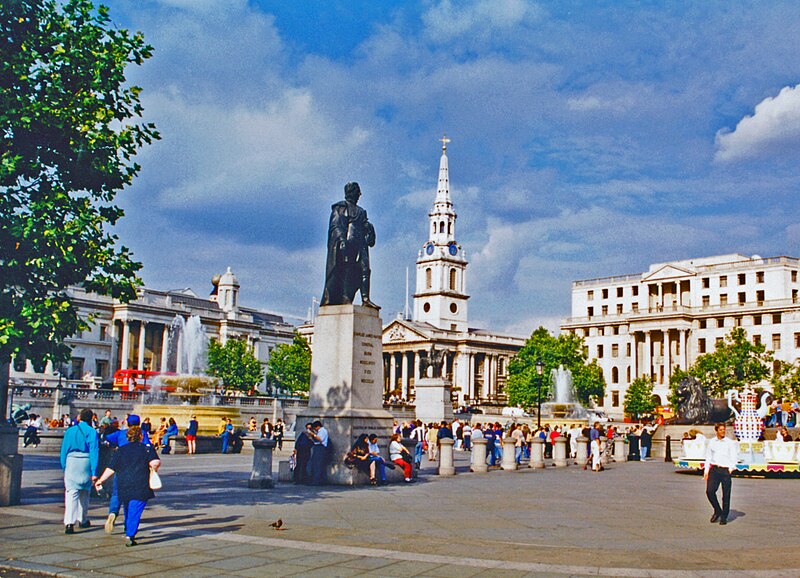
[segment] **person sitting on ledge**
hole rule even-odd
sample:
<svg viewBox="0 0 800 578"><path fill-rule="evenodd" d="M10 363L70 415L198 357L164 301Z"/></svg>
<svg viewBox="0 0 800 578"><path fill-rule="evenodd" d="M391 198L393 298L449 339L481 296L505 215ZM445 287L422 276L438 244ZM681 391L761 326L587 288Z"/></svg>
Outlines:
<svg viewBox="0 0 800 578"><path fill-rule="evenodd" d="M368 438L367 434L361 434L351 448L345 458L345 465L349 468L358 470L370 475L370 480L374 479L374 474L375 468L374 464L370 459Z"/></svg>
<svg viewBox="0 0 800 578"><path fill-rule="evenodd" d="M179 430L174 418L170 417L169 420L169 424L163 435L161 443L162 445L162 449L161 453L166 455L170 453L170 438L175 437L179 434Z"/></svg>
<svg viewBox="0 0 800 578"><path fill-rule="evenodd" d="M375 473L376 467L380 476L380 483L384 485L387 481L386 474L386 462L380 454L380 450L378 444L378 436L372 433L369 437L368 451L369 449L370 471L370 481L371 485L377 485Z"/></svg>
<svg viewBox="0 0 800 578"><path fill-rule="evenodd" d="M408 483L413 482L413 459L410 454L401 442L401 434L396 433L391 436L391 440L389 448L390 457L391 461L399 466L403 469L405 482Z"/></svg>

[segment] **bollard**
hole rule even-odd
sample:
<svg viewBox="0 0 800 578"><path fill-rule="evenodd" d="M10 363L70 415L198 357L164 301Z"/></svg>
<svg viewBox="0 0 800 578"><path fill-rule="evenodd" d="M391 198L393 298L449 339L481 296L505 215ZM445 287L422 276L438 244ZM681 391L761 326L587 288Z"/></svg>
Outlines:
<svg viewBox="0 0 800 578"><path fill-rule="evenodd" d="M667 435L665 439L666 446L665 451L665 457L664 461L667 462L672 462L671 449L671 436Z"/></svg>
<svg viewBox="0 0 800 578"><path fill-rule="evenodd" d="M272 475L272 467L273 451L276 446L276 441L271 439L257 439L252 441L254 450L252 471L248 484L248 488L257 489L271 488L275 485Z"/></svg>
<svg viewBox="0 0 800 578"><path fill-rule="evenodd" d="M627 441L624 436L619 436L614 439L614 462L623 462L627 461L628 453Z"/></svg>
<svg viewBox="0 0 800 578"><path fill-rule="evenodd" d="M454 460L453 450L454 442L453 438L443 438L439 440L439 463L438 474L441 476L450 476L455 475Z"/></svg>
<svg viewBox="0 0 800 578"><path fill-rule="evenodd" d="M472 449L471 460L472 458L471 471L478 473L484 473L488 472L488 466L486 462L487 454L487 440L482 437L480 438L474 438L471 440L472 444Z"/></svg>
<svg viewBox="0 0 800 578"><path fill-rule="evenodd" d="M601 452L601 464L604 468L608 462L608 457L606 449L607 448L608 438L605 436L600 436Z"/></svg>
<svg viewBox="0 0 800 578"><path fill-rule="evenodd" d="M589 454L589 438L581 435L577 439L577 451L575 463L581 466L585 466L588 460Z"/></svg>
<svg viewBox="0 0 800 578"><path fill-rule="evenodd" d="M565 467L568 465L567 460L567 440L565 436L558 436L555 440L553 451L554 465L557 467Z"/></svg>
<svg viewBox="0 0 800 578"><path fill-rule="evenodd" d="M533 468L545 468L544 455L544 440L537 436L533 440L531 446L531 455L530 466Z"/></svg>
<svg viewBox="0 0 800 578"><path fill-rule="evenodd" d="M511 437L505 437L503 440L503 452L501 462L502 469L508 471L512 471L517 469L517 465L515 459L515 446L516 440Z"/></svg>

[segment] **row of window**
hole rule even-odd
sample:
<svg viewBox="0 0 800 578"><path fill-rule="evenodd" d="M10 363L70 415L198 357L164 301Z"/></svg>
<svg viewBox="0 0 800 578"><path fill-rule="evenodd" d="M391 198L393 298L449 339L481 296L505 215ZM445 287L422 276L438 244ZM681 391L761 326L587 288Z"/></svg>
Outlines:
<svg viewBox="0 0 800 578"><path fill-rule="evenodd" d="M456 286L457 282L457 272L456 268L451 268L449 272L449 290L457 290ZM428 289L432 288L432 268L426 268L425 270L426 288Z"/></svg>
<svg viewBox="0 0 800 578"><path fill-rule="evenodd" d="M765 281L765 271L756 271L755 274L755 284L763 284ZM747 273L738 273L736 276L738 286L747 285ZM728 275L721 275L718 279L718 286L724 288L728 286ZM711 277L703 277L701 280L701 285L703 289L709 289L711 286ZM600 290L601 299L608 299L610 294L610 288L604 288ZM617 287L615 290L617 299L624 296L624 287ZM630 287L631 291L631 296L638 296L639 291L639 287L635 285ZM595 290L589 290L587 293L587 301L593 301L595 296ZM790 272L791 276L791 282L797 282L798 275L798 271L794 270ZM763 300L763 297L758 300Z"/></svg>

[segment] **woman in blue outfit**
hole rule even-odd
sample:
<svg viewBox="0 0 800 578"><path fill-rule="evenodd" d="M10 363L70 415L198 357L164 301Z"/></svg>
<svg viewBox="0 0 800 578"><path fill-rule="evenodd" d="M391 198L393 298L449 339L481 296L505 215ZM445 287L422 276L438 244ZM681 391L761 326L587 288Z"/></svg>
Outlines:
<svg viewBox="0 0 800 578"><path fill-rule="evenodd" d="M115 474L120 501L123 506L125 514L125 524L126 546L135 546L140 519L148 500L155 496L149 484L150 468L158 470L161 463L155 450L150 446L142 445L142 433L139 425L128 428L126 436L129 443L119 448L114 454L110 463L96 483L98 490L106 480Z"/></svg>
<svg viewBox="0 0 800 578"><path fill-rule="evenodd" d="M169 444L170 438L178 436L179 432L178 427L174 418L170 417L168 422L169 424L162 438L162 454L170 454L170 446Z"/></svg>
<svg viewBox="0 0 800 578"><path fill-rule="evenodd" d="M91 425L93 414L92 409L85 409L80 412L79 420L76 424L68 428L64 434L60 455L62 468L64 472L65 494L65 512L64 521L66 534L73 534L76 522L81 529L89 527L88 510L89 494L93 484L97 479L96 473L99 461L99 448L98 435Z"/></svg>

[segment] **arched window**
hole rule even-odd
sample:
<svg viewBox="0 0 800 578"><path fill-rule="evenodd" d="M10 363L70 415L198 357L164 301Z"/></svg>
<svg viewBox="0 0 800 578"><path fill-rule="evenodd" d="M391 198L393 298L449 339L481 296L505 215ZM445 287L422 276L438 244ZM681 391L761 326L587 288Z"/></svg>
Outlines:
<svg viewBox="0 0 800 578"><path fill-rule="evenodd" d="M632 368L628 367L626 369L626 380L629 384L631 380L631 369Z"/></svg>
<svg viewBox="0 0 800 578"><path fill-rule="evenodd" d="M611 379L612 383L615 384L619 383L619 370L616 366L612 368Z"/></svg>
<svg viewBox="0 0 800 578"><path fill-rule="evenodd" d="M440 227L439 231L440 233L444 233L444 221L440 222Z"/></svg>
<svg viewBox="0 0 800 578"><path fill-rule="evenodd" d="M455 267L450 269L449 282L449 286L451 290L456 290L456 271Z"/></svg>
<svg viewBox="0 0 800 578"><path fill-rule="evenodd" d="M448 227L447 227L449 236L450 235L452 235L452 222L448 222Z"/></svg>
<svg viewBox="0 0 800 578"><path fill-rule="evenodd" d="M436 222L432 223L432 234L435 235L436 233Z"/></svg>
<svg viewBox="0 0 800 578"><path fill-rule="evenodd" d="M432 269L430 268L426 268L425 272L426 280L426 288L431 288L432 286Z"/></svg>

